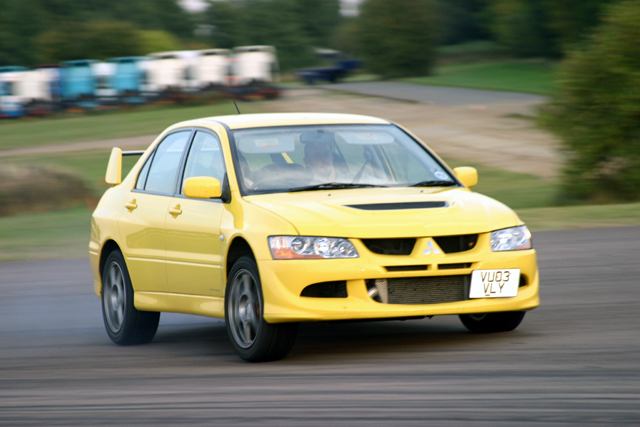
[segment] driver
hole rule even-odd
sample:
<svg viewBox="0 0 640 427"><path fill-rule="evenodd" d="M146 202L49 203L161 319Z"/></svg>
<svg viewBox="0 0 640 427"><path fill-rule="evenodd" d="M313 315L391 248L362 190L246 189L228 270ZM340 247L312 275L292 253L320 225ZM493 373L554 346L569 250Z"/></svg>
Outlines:
<svg viewBox="0 0 640 427"><path fill-rule="evenodd" d="M314 178L319 179L325 182L335 182L338 177L338 173L335 169L333 163L333 155L328 144L315 142L305 144L305 154L304 161L306 165L314 174Z"/></svg>

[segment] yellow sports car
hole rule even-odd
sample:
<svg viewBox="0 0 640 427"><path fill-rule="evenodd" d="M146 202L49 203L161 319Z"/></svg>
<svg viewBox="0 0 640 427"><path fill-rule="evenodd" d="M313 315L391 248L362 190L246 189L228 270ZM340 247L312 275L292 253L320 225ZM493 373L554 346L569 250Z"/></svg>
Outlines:
<svg viewBox="0 0 640 427"><path fill-rule="evenodd" d="M368 319L404 319L456 314L472 332L510 331L517 327L527 311L539 305L539 281L536 257L529 230L512 210L497 201L469 190L477 183L477 170L467 167L451 169L421 141L399 125L377 118L356 115L303 113L242 115L206 118L178 123L165 130L145 152L126 152L113 148L105 177L110 185L93 214L89 250L96 294L102 299L103 318L108 335L117 345L148 343L156 333L161 311L225 318L229 339L240 357L251 362L284 358L293 346L299 322ZM142 155L123 181L121 175L123 154Z"/></svg>

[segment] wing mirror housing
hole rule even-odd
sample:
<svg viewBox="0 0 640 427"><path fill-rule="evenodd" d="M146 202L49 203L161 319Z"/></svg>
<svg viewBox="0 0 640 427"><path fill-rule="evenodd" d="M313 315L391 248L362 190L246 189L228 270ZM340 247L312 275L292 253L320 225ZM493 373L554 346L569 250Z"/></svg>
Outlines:
<svg viewBox="0 0 640 427"><path fill-rule="evenodd" d="M478 182L478 174L476 169L472 167L468 167L458 167L453 169L457 179L464 185L467 187L471 187L475 186Z"/></svg>
<svg viewBox="0 0 640 427"><path fill-rule="evenodd" d="M119 147L114 147L111 152L105 176L105 180L107 184L114 186L120 184L122 180L122 151Z"/></svg>
<svg viewBox="0 0 640 427"><path fill-rule="evenodd" d="M190 198L204 199L221 198L222 194L222 184L218 179L211 177L192 177L185 180L184 185L184 195Z"/></svg>

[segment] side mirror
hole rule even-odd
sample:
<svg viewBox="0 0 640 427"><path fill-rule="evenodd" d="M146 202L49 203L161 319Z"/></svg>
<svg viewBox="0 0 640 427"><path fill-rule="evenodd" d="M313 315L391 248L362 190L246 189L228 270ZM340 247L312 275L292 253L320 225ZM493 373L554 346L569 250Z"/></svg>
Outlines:
<svg viewBox="0 0 640 427"><path fill-rule="evenodd" d="M476 169L472 167L458 167L453 169L454 172L457 178L461 183L467 187L471 187L475 186L478 182L478 174Z"/></svg>
<svg viewBox="0 0 640 427"><path fill-rule="evenodd" d="M120 148L114 147L111 152L105 176L105 180L107 184L114 186L120 184L122 180L122 151Z"/></svg>
<svg viewBox="0 0 640 427"><path fill-rule="evenodd" d="M211 177L192 177L185 180L184 185L184 192L185 196L192 198L205 199L220 198L222 194L221 186L221 182L215 178Z"/></svg>

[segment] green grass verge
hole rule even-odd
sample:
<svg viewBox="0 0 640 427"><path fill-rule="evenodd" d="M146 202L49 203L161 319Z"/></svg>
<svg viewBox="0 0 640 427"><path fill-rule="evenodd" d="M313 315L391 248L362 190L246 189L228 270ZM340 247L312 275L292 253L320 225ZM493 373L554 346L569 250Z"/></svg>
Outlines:
<svg viewBox="0 0 640 427"><path fill-rule="evenodd" d="M95 140L100 140L153 134L157 135L169 126L177 122L202 117L236 114L235 106L228 101L200 106L179 106L175 105L167 106L153 105L118 111L81 115L76 117L63 116L57 117L33 119L22 119L11 121L0 121L0 150ZM240 110L244 113L258 112L252 103L239 103Z"/></svg>
<svg viewBox="0 0 640 427"><path fill-rule="evenodd" d="M528 61L506 60L508 61L478 62L461 64L443 65L436 67L434 76L406 78L399 81L423 85L444 86L528 93L543 95L549 95L555 92L559 86L554 76L559 64L553 62L545 61Z"/></svg>
<svg viewBox="0 0 640 427"><path fill-rule="evenodd" d="M626 203L622 204L594 205L583 206L555 207L516 210L521 219L533 230L549 230L614 226L635 225L640 225L640 203Z"/></svg>
<svg viewBox="0 0 640 427"><path fill-rule="evenodd" d="M85 206L67 210L40 214L24 215L0 218L0 262L11 261L88 257L88 247L90 232L91 211Z"/></svg>
<svg viewBox="0 0 640 427"><path fill-rule="evenodd" d="M477 186L473 187L473 191L486 195L504 203L513 209L535 208L553 206L556 200L558 184L557 180L545 179L536 176L487 167L482 165L454 160L446 160L447 164L452 168L460 166L471 166L477 169L479 178Z"/></svg>

